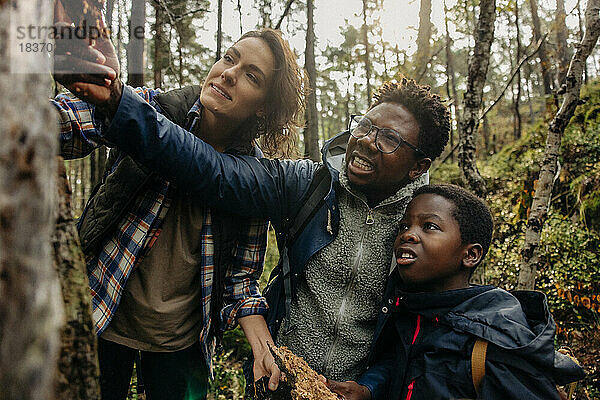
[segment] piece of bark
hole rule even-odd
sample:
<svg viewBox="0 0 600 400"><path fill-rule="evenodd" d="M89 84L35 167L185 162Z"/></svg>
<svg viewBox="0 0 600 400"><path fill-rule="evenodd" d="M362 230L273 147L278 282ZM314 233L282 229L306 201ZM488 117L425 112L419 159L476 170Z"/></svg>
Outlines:
<svg viewBox="0 0 600 400"><path fill-rule="evenodd" d="M271 352L280 370L286 374L286 381L279 382L282 390L279 395L283 397L270 397L274 399L311 400L339 400L340 398L326 387L325 383L320 380L317 373L311 369L303 358L295 355L288 348L284 346L279 347L269 346ZM274 391L273 395L277 394Z"/></svg>

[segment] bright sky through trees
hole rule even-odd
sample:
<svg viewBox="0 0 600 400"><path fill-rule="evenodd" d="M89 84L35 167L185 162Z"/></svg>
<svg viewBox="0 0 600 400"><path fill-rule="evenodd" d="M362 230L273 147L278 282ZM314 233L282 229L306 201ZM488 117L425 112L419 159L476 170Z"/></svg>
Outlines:
<svg viewBox="0 0 600 400"><path fill-rule="evenodd" d="M416 49L416 40L418 25L419 0L383 0L384 8L382 12L376 12L375 16L381 17L384 39L393 45L398 44L399 48L406 51L408 55L412 55ZM323 49L329 43L335 46L341 44L340 26L344 25L346 18L354 27L360 27L363 19L358 15L362 10L362 0L315 0L315 32L319 49ZM239 16L236 9L237 1L224 1L223 6L223 32L235 39L239 36ZM243 27L244 32L253 28L258 20L257 2L246 0L241 0ZM208 33L202 37L202 43L211 48L215 47L213 34L216 30L216 12L210 12L204 27ZM443 33L443 0L433 0L431 18L439 33ZM286 31L284 22L282 29L293 48L301 55L304 50L304 32L300 31L292 38ZM541 10L553 10L555 6L555 0L538 0ZM572 28L577 28L576 9L572 14L567 16L567 25ZM565 0L565 7L568 15L576 7L576 0ZM276 21L281 14L282 10L274 7L272 18ZM448 7L455 5L457 0L447 0ZM452 36L454 32L454 26L450 20L449 28ZM586 4L582 4L583 10ZM525 25L524 30L529 29Z"/></svg>

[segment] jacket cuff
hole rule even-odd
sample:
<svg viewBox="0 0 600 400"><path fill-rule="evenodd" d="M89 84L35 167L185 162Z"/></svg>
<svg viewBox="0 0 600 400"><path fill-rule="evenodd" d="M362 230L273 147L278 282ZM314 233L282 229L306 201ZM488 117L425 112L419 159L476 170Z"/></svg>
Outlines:
<svg viewBox="0 0 600 400"><path fill-rule="evenodd" d="M233 304L225 306L221 312L222 324L223 329L231 329L237 327L237 319L250 315L266 315L268 308L266 301L263 297L258 297L256 298L248 298Z"/></svg>
<svg viewBox="0 0 600 400"><path fill-rule="evenodd" d="M371 400L386 400L387 392L387 386L390 375L389 365L386 363L381 365L371 367L358 378L356 382L368 388L371 394Z"/></svg>
<svg viewBox="0 0 600 400"><path fill-rule="evenodd" d="M156 110L143 98L135 93L135 91L129 85L123 85L121 99L117 109L112 119L108 119L103 113L96 108L93 113L93 122L101 138L108 143L115 143L111 138L116 137L122 133L129 123L135 123L139 122L136 117L142 118L149 111L144 108L149 107L151 113L156 114Z"/></svg>

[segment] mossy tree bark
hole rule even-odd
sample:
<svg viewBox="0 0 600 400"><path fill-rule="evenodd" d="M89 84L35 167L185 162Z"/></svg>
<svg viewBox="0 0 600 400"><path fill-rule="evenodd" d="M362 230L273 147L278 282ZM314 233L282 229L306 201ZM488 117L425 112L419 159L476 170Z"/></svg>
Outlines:
<svg viewBox="0 0 600 400"><path fill-rule="evenodd" d="M71 210L71 191L62 159L59 158L58 188L59 210L52 242L54 251L54 262L60 278L66 320L61 332L61 347L56 384L56 400L89 400L100 399L98 358L97 357L97 341L92 318L90 292L83 255Z"/></svg>
<svg viewBox="0 0 600 400"><path fill-rule="evenodd" d="M494 29L496 4L494 0L481 0L479 17L474 32L475 43L472 55L469 60L467 88L464 97L463 112L459 122L459 151L458 158L463 178L469 188L480 197L484 197L486 193L486 184L480 175L475 162L476 150L476 136L479 124L483 91L489 64L490 50L494 35Z"/></svg>
<svg viewBox="0 0 600 400"><path fill-rule="evenodd" d="M562 104L549 126L545 148L544 157L537 182L534 187L535 191L530 213L528 218L524 244L521 254L522 259L517 284L517 289L533 289L535 285L536 274L540 264L539 253L539 246L541 234L549 209L554 180L558 168L557 164L562 136L578 104L584 66L587 58L595 46L600 34L600 0L588 0L585 16L585 33L572 58L565 80L566 90Z"/></svg>

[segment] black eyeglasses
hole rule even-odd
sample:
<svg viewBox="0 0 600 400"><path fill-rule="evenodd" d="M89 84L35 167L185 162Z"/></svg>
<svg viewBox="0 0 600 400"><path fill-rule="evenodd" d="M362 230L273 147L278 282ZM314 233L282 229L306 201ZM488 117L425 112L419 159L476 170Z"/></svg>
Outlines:
<svg viewBox="0 0 600 400"><path fill-rule="evenodd" d="M387 128L381 128L374 125L370 119L361 115L351 115L349 127L350 134L355 138L359 139L369 135L372 131L374 129L376 133L375 139L375 143L378 150L385 154L390 154L396 151L402 144L406 144L410 148L421 155L427 157L426 153L414 145L403 139L397 131Z"/></svg>

